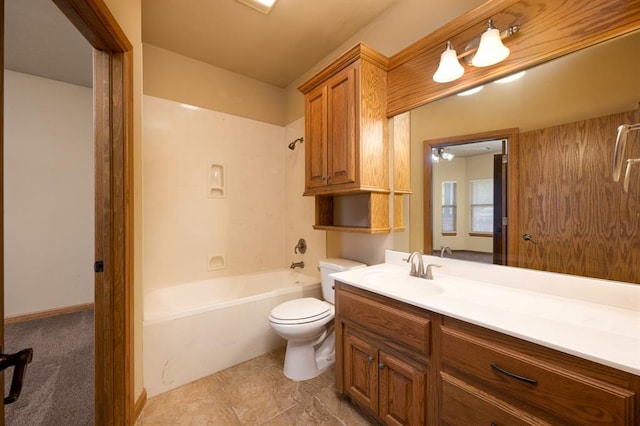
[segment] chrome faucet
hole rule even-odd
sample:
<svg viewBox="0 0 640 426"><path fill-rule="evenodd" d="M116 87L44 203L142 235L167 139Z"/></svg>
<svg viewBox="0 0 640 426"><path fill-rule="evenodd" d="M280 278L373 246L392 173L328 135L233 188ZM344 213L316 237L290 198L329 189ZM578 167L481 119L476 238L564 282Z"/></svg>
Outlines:
<svg viewBox="0 0 640 426"><path fill-rule="evenodd" d="M411 264L410 276L416 276L414 277L424 278L424 267L422 255L420 252L417 251L412 253L406 261ZM417 268L413 261L414 257L418 257L418 264Z"/></svg>
<svg viewBox="0 0 640 426"><path fill-rule="evenodd" d="M452 255L452 251L450 247L448 246L441 246L440 255L441 258L443 258L445 252L450 255Z"/></svg>
<svg viewBox="0 0 640 426"><path fill-rule="evenodd" d="M301 262L292 262L290 266L290 269L300 268L304 268L305 266L304 261L299 261Z"/></svg>

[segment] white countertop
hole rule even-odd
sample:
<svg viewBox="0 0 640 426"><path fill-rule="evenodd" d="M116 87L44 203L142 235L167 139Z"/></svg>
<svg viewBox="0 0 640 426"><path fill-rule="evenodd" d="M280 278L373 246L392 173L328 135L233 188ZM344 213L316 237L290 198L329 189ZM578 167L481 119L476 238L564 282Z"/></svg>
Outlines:
<svg viewBox="0 0 640 426"><path fill-rule="evenodd" d="M483 265L423 255L425 266L429 263L440 264L443 268L433 268L434 281L409 276L410 265L400 260L407 257L406 253L388 251L384 264L332 274L334 278L347 284L490 329L635 374L640 376L640 285L624 283L492 265Z"/></svg>

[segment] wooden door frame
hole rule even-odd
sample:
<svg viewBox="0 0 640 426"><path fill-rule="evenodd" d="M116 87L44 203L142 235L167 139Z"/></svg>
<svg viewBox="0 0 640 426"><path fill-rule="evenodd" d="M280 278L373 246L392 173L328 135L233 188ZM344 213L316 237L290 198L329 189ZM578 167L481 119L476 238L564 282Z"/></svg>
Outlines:
<svg viewBox="0 0 640 426"><path fill-rule="evenodd" d="M518 221L517 210L513 207L517 206L517 192L513 189L517 187L517 176L518 128L509 128L472 134L425 140L423 146L423 253L432 255L433 245L433 234L432 169L431 152L434 147L443 147L485 140L508 139L507 193L503 201L507 206L508 215L507 236L507 250L505 254L507 258L507 265L516 266L518 257L516 233L510 231L518 229L517 225Z"/></svg>
<svg viewBox="0 0 640 426"><path fill-rule="evenodd" d="M93 47L93 83L95 158L95 246L96 260L104 261L104 272L95 274L95 425L125 425L134 423L133 338L133 143L133 47L109 10L103 0L52 0Z"/></svg>

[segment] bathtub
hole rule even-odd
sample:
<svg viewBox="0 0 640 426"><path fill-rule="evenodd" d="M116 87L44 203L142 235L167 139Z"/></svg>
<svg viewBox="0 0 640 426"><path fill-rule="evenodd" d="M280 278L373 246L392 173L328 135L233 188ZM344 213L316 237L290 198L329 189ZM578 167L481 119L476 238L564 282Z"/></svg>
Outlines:
<svg viewBox="0 0 640 426"><path fill-rule="evenodd" d="M250 274L224 277L178 285L153 291L146 295L144 302L143 340L144 382L149 398L284 346L286 342L270 330L268 316L273 308L284 301L302 297L321 297L320 279L287 269L283 269Z"/></svg>

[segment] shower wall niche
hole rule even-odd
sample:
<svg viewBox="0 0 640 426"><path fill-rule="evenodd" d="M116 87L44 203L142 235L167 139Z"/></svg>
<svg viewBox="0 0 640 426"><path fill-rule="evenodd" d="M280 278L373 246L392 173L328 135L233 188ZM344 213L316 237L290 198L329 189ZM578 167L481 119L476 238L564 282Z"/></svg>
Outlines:
<svg viewBox="0 0 640 426"><path fill-rule="evenodd" d="M212 163L209 167L208 172L207 186L208 190L208 198L221 198L225 197L225 169L224 165Z"/></svg>

